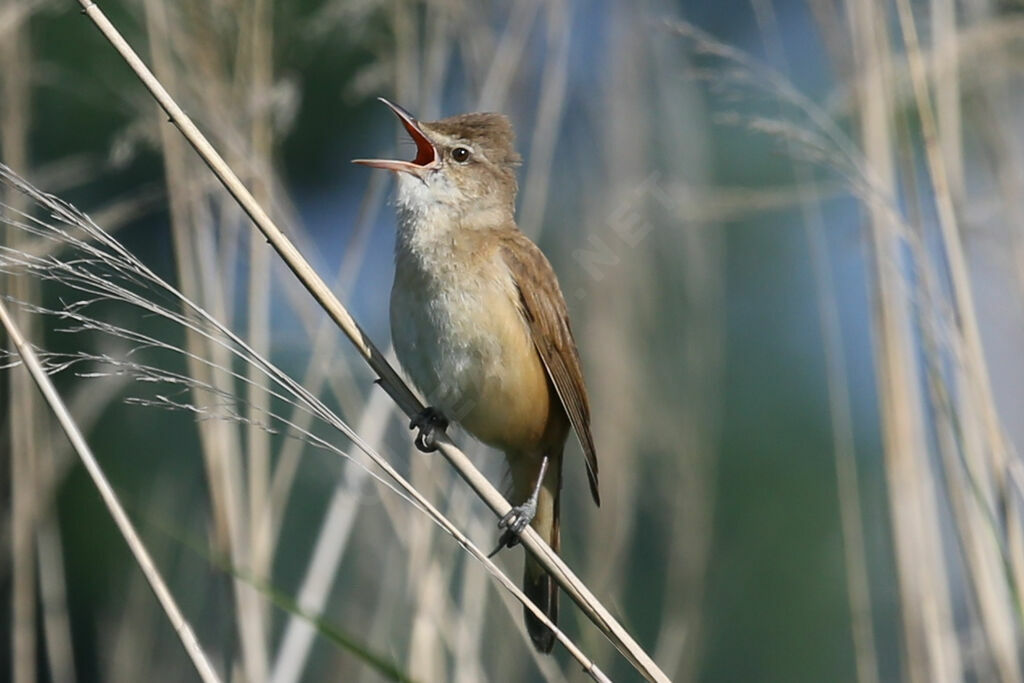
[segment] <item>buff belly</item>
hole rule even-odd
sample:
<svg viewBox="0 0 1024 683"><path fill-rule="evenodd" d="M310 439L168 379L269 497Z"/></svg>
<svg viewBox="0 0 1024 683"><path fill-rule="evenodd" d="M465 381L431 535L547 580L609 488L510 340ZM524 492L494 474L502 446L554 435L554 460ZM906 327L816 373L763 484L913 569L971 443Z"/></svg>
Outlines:
<svg viewBox="0 0 1024 683"><path fill-rule="evenodd" d="M510 278L478 277L462 272L448 284L443 273L431 273L430 277L419 276L412 268L396 276L391 302L391 327L396 353L402 366L427 401L484 443L505 451L530 452L538 448L547 428L552 401L546 373L532 342L528 328L512 298L516 291Z"/></svg>

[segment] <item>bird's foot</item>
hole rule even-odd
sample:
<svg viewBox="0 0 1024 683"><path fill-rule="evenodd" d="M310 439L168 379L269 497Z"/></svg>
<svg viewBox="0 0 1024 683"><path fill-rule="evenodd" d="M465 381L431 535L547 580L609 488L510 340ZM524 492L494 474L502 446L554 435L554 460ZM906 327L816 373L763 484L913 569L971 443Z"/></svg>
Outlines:
<svg viewBox="0 0 1024 683"><path fill-rule="evenodd" d="M436 437L438 432L443 434L448 427L449 421L437 408L428 407L410 420L409 428L419 430L414 443L419 450L430 453L437 450Z"/></svg>
<svg viewBox="0 0 1024 683"><path fill-rule="evenodd" d="M520 541L520 535L533 520L536 515L540 490L542 486L548 463L548 459L546 455L542 461L536 484L529 498L522 505L514 506L498 521L498 529L505 529L499 539L497 547L487 556L491 557L498 553L501 549L515 547Z"/></svg>
<svg viewBox="0 0 1024 683"><path fill-rule="evenodd" d="M535 497L531 497L524 505L515 506L498 521L498 528L504 530L499 539L497 546L487 556L492 557L504 548L512 548L520 542L520 535L530 523L536 514L537 502Z"/></svg>

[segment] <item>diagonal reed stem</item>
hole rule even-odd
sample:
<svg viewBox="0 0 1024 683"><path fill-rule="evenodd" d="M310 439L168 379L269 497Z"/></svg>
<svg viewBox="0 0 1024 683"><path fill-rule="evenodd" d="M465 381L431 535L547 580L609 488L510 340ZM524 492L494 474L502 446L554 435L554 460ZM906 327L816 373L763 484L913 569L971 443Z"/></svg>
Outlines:
<svg viewBox="0 0 1024 683"><path fill-rule="evenodd" d="M377 375L379 384L408 416L418 415L424 407L321 278L280 230L206 138L178 105L102 11L92 0L78 0L85 13L132 69L189 142L319 304L342 330ZM529 526L521 536L522 543L538 560L590 619L646 679L667 682L668 678L586 586ZM439 450L463 478L499 517L505 514L512 508L501 494L472 464L466 455L445 436L438 440Z"/></svg>

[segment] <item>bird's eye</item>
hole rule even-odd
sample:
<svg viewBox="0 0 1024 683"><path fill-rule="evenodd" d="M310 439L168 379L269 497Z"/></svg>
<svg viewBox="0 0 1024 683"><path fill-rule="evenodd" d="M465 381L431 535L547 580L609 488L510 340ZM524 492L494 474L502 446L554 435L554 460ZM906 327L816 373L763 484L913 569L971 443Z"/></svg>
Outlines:
<svg viewBox="0 0 1024 683"><path fill-rule="evenodd" d="M470 155L470 150L465 147L456 147L451 151L451 156L453 160L459 163L464 163L469 159Z"/></svg>

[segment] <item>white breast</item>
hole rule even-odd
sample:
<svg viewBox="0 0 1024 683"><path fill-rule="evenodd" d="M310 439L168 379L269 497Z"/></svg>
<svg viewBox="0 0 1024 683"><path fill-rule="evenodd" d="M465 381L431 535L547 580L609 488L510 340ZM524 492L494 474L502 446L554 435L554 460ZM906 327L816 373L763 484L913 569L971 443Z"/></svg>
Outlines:
<svg viewBox="0 0 1024 683"><path fill-rule="evenodd" d="M457 421L478 402L485 386L497 376L503 353L502 340L486 322L497 304L511 305L514 284L503 264L482 264L466 258L461 251L453 221L439 206L436 212L420 204L415 212L401 212L396 254L396 272L390 307L392 335L396 353L405 371L429 404L442 410L449 418Z"/></svg>

